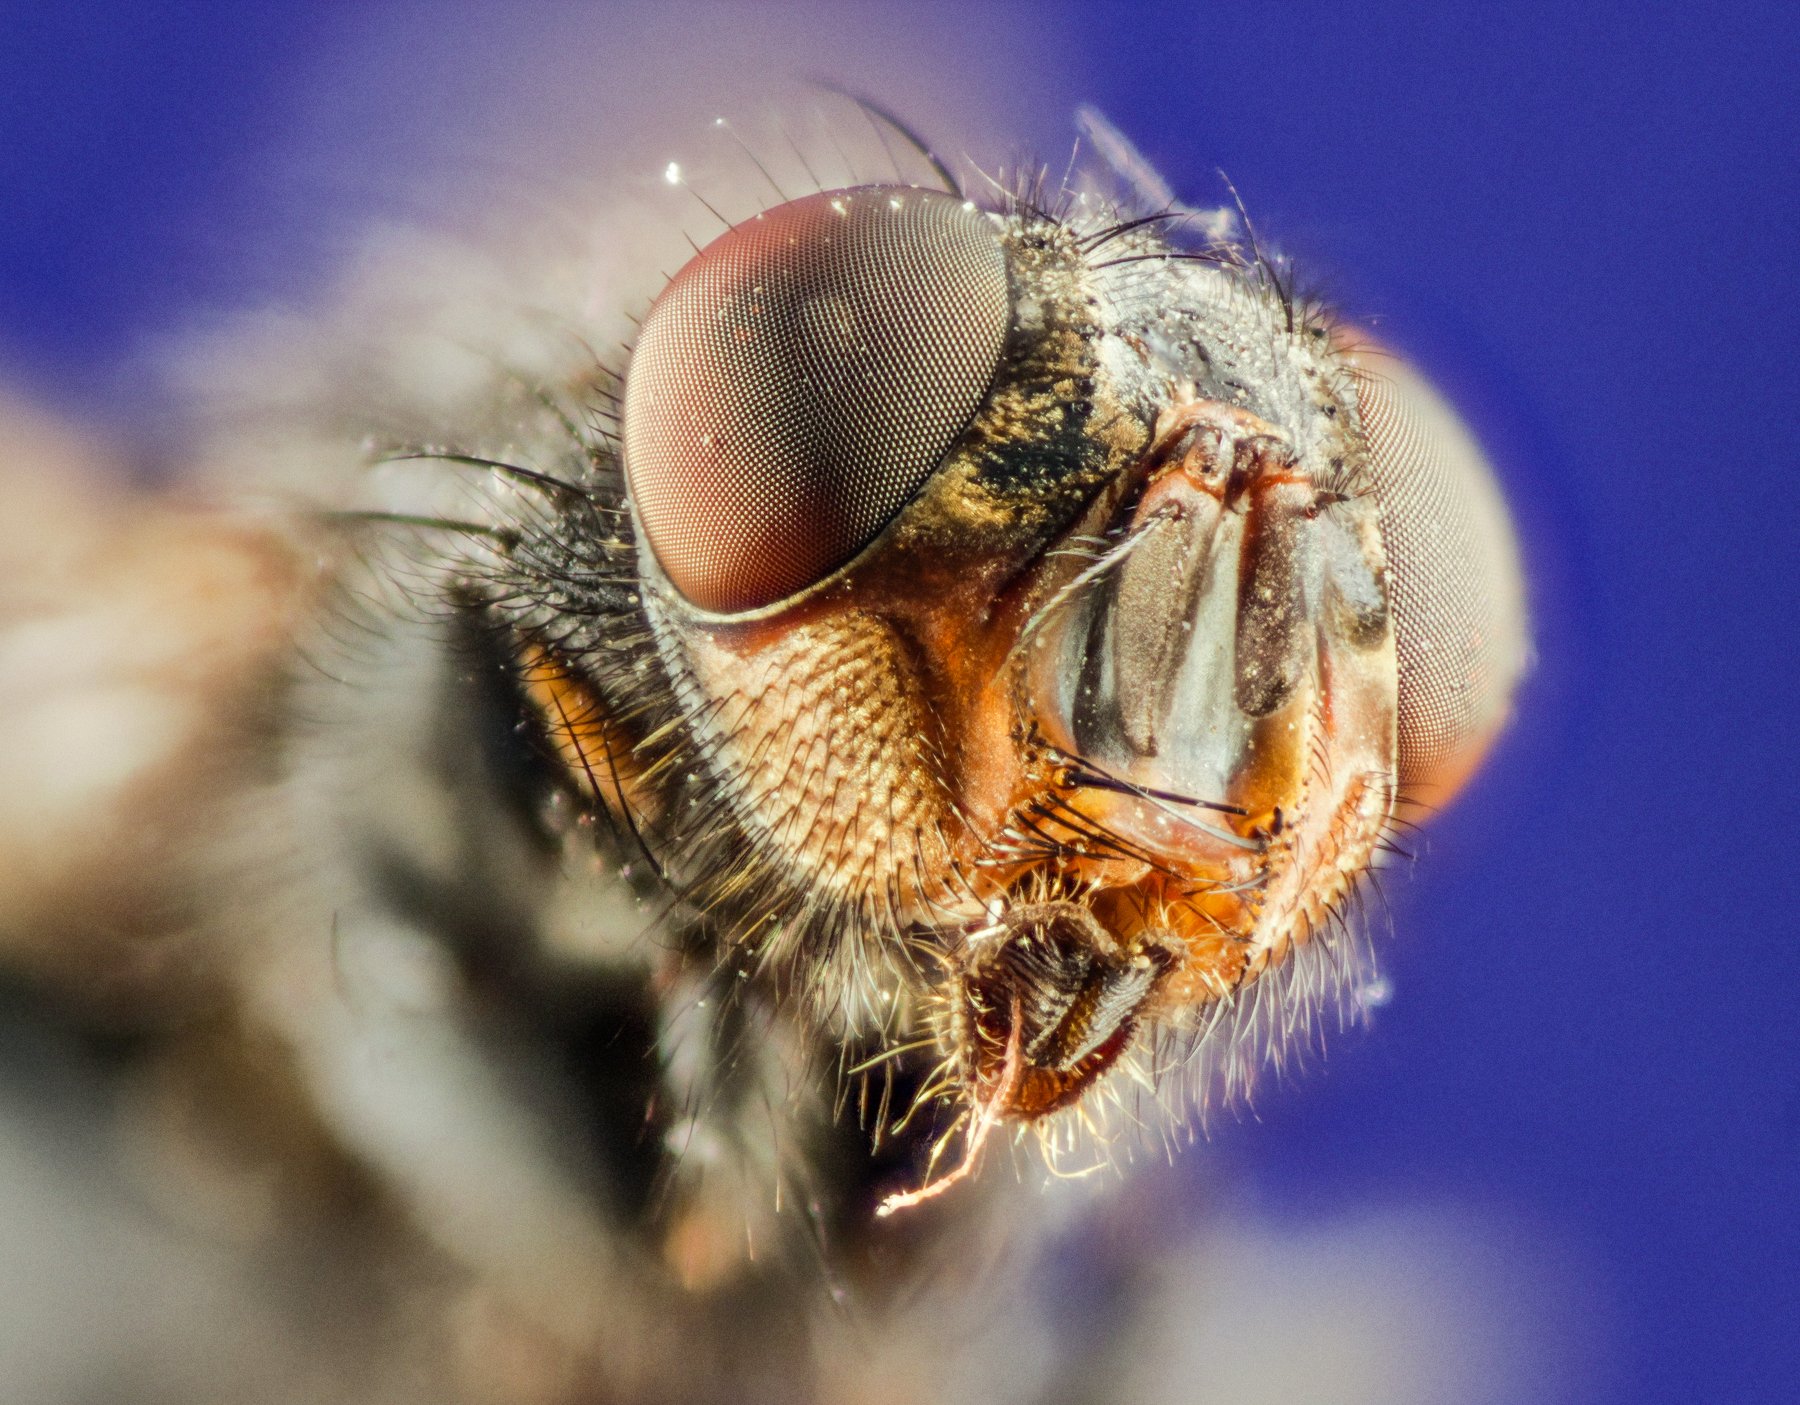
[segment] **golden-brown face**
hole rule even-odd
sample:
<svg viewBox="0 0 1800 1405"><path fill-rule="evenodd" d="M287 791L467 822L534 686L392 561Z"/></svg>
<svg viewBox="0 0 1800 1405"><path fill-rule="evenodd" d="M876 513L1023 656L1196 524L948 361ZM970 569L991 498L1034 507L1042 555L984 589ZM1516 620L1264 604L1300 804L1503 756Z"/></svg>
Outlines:
<svg viewBox="0 0 1800 1405"><path fill-rule="evenodd" d="M1198 1050L1233 1039L1300 947L1322 945L1405 799L1443 800L1495 733L1526 651L1509 528L1478 451L1424 382L1285 289L1279 270L1228 241L1183 247L1160 222L1039 211L1021 199L987 210L955 193L871 185L804 196L735 228L693 257L649 312L625 376L617 439L624 497L554 501L523 533L532 568L559 579L521 626L535 696L574 773L625 827L747 974L776 983L877 1070L905 1057L937 1064L926 1090L961 1108L971 1129L1006 1119L1056 1129L1090 1124L1110 1095L1143 1085L1192 1093ZM580 625L583 571L596 585Z"/></svg>

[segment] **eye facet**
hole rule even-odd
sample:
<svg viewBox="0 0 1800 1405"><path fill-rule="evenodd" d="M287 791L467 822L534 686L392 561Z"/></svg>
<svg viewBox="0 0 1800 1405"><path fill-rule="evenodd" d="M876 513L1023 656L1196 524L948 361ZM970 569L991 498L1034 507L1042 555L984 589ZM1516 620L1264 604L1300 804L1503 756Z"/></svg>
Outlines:
<svg viewBox="0 0 1800 1405"><path fill-rule="evenodd" d="M1448 799L1474 769L1508 713L1512 691L1530 657L1524 591L1510 518L1484 453L1451 407L1422 376L1398 359L1369 357L1354 369L1359 410L1370 451L1371 473L1387 556L1398 665L1398 774L1403 792L1438 804Z"/></svg>
<svg viewBox="0 0 1800 1405"><path fill-rule="evenodd" d="M685 599L704 610L733 614L772 605L821 580L864 548L919 489L979 408L999 362L1012 318L1006 260L993 223L970 204L941 192L873 186L815 194L777 207L726 232L684 266L654 304L637 340L627 379L623 424L624 465L637 518L664 573Z"/></svg>

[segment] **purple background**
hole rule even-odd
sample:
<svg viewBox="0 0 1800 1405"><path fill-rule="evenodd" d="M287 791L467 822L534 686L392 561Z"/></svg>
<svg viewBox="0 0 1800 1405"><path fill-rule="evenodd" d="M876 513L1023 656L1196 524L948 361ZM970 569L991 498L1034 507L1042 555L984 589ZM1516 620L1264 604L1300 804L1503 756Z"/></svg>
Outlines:
<svg viewBox="0 0 1800 1405"><path fill-rule="evenodd" d="M1091 100L1134 137L1179 190L1209 198L1224 167L1263 228L1444 376L1496 448L1528 536L1541 659L1497 763L1430 833L1417 875L1388 881L1399 936L1382 947L1397 993L1372 1036L1336 1040L1329 1066L1259 1103L1260 1128L1222 1136L1223 1153L1269 1202L1300 1218L1412 1197L1488 1207L1555 1251L1597 1345L1598 1371L1563 1385L1569 1397L1634 1404L1800 1399L1800 927L1795 920L1800 771L1794 738L1799 262L1800 18L1776 5L1580 6L1459 14L1446 5L1239 4L1036 7L1029 28L1056 34L1058 91L1038 94L1020 133L1059 163L1070 134L1036 115ZM294 232L296 203L254 161L280 140L294 85L356 10L192 0L179 13L0 9L0 377L74 413L124 424L154 397L131 368L139 343L198 307L225 307L319 268L329 241ZM454 107L462 91L448 83L430 99Z"/></svg>

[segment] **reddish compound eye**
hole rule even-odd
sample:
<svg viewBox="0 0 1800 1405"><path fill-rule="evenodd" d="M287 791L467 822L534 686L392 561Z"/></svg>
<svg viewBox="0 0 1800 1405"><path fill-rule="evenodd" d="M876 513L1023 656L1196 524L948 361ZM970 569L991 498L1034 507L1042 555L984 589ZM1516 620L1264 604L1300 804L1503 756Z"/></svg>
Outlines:
<svg viewBox="0 0 1800 1405"><path fill-rule="evenodd" d="M1379 505L1388 562L1398 660L1398 773L1404 792L1435 804L1446 801L1472 772L1506 717L1513 690L1529 658L1525 602L1518 556L1506 507L1482 450L1447 402L1409 364L1375 355L1354 371L1361 417L1368 438L1373 493Z"/></svg>
<svg viewBox="0 0 1800 1405"><path fill-rule="evenodd" d="M637 519L666 577L687 600L704 610L736 614L776 603L823 579L865 547L920 488L982 404L1002 354L1012 316L1006 262L993 221L968 203L940 192L873 186L815 194L777 207L726 232L684 266L653 306L640 332L627 376L623 428L625 470Z"/></svg>

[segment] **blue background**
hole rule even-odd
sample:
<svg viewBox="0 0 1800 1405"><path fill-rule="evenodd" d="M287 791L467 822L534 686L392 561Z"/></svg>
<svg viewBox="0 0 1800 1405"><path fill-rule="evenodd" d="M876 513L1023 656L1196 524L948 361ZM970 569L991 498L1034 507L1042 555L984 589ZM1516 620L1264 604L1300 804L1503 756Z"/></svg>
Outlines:
<svg viewBox="0 0 1800 1405"><path fill-rule="evenodd" d="M1182 191L1209 198L1224 167L1263 227L1446 379L1497 451L1528 542L1540 659L1497 762L1430 832L1416 875L1388 882L1399 937L1382 945L1397 992L1371 1036L1336 1041L1329 1066L1259 1105L1260 1128L1223 1137L1225 1156L1295 1216L1409 1195L1496 1207L1579 1267L1576 1314L1592 1314L1600 1368L1566 1387L1572 1397L1622 1403L1800 1399L1800 948L1794 724L1800 199L1800 21L1788 6L1468 8L1464 6L1038 6L1030 25L1059 35L1058 83L1107 112ZM152 397L130 369L139 342L199 305L225 307L278 281L271 262L307 266L279 192L246 195L248 158L277 136L286 90L351 9L194 0L175 13L0 10L0 377L74 413L124 424ZM1022 132L1060 158L1067 128Z"/></svg>

